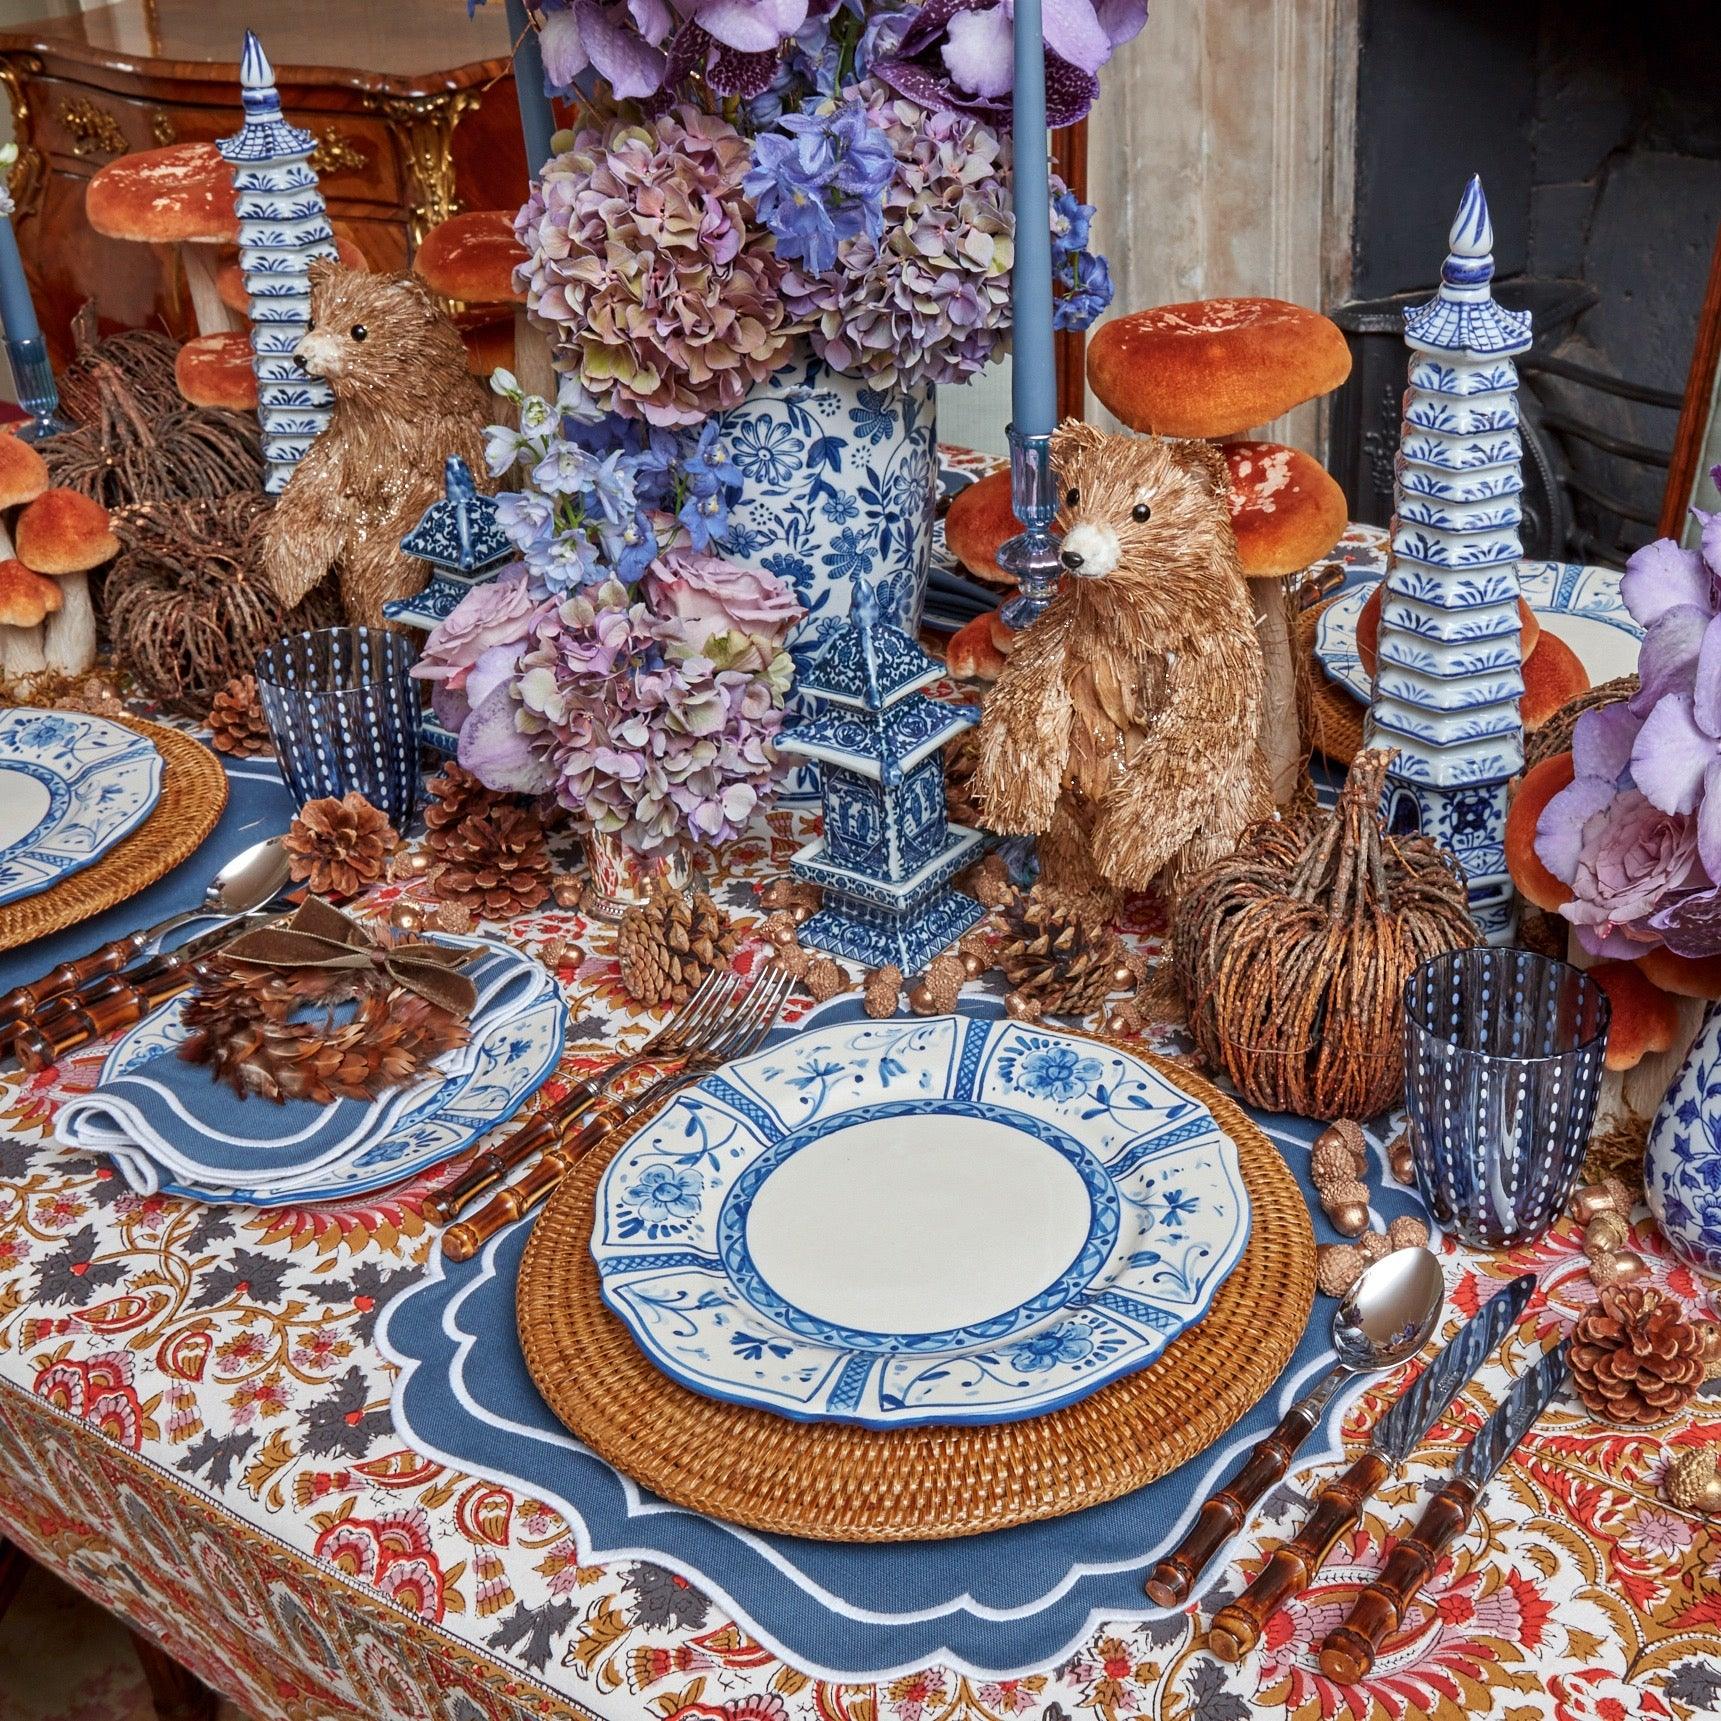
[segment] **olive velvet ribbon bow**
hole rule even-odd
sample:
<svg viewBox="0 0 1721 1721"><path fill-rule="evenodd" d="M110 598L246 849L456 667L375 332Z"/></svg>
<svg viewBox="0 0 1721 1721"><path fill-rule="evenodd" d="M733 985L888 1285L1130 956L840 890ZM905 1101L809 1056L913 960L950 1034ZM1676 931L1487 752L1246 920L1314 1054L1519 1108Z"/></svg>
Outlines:
<svg viewBox="0 0 1721 1721"><path fill-rule="evenodd" d="M422 942L405 942L391 945L375 941L363 926L319 899L307 897L288 922L247 933L232 941L222 953L227 959L263 967L289 969L342 970L378 969L394 982L461 1021L469 1018L476 1004L476 989L471 979L456 970L475 954L471 950Z"/></svg>

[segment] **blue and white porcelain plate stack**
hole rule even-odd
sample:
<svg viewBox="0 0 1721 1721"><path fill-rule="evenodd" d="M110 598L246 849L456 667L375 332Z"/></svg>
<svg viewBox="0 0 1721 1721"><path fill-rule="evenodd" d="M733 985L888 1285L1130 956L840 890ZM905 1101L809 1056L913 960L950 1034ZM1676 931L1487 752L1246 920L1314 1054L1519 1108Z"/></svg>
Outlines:
<svg viewBox="0 0 1721 1721"><path fill-rule="evenodd" d="M1250 1209L1234 1146L1205 1108L1141 1060L1108 1045L1006 1021L947 1017L824 1025L723 1069L682 1094L619 1151L602 1178L592 1247L606 1301L657 1365L692 1391L797 1418L887 1427L1005 1422L1054 1410L1152 1362L1178 1334L1200 1319L1247 1243Z"/></svg>

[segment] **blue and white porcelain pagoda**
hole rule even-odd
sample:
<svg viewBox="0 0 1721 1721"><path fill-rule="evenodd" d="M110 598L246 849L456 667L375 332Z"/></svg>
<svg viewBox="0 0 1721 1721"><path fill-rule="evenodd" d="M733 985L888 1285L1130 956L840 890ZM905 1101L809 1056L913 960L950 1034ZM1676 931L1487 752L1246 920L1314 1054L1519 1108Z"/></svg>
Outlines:
<svg viewBox="0 0 1721 1721"><path fill-rule="evenodd" d="M1460 204L1436 296L1405 314L1405 338L1411 354L1395 480L1395 510L1379 632L1378 662L1364 745L1398 750L1389 772L1383 812L1391 829L1419 829L1452 851L1467 874L1472 913L1490 942L1504 942L1514 929L1513 897L1503 850L1508 781L1522 768L1520 623L1517 610L1522 478L1514 357L1531 345L1530 315L1498 306L1492 295L1492 228L1480 181L1473 176Z"/></svg>
<svg viewBox="0 0 1721 1721"><path fill-rule="evenodd" d="M311 377L293 355L310 326L310 262L338 255L315 171L308 160L318 141L309 131L288 124L283 116L272 68L254 32L246 31L240 71L244 121L241 131L218 142L220 153L234 168L241 268L249 300L253 365L258 381L258 412L266 464L265 490L278 494L328 420L333 397L325 380Z"/></svg>
<svg viewBox="0 0 1721 1721"><path fill-rule="evenodd" d="M419 593L384 603L384 617L391 623L431 631L478 585L491 578L518 554L498 525L496 499L478 491L471 469L460 456L446 457L444 496L430 504L411 531L400 542L401 551L430 565L430 579ZM422 739L449 755L456 753L456 738L426 715Z"/></svg>
<svg viewBox="0 0 1721 1721"><path fill-rule="evenodd" d="M953 876L975 858L984 836L947 820L941 748L978 719L973 709L931 699L923 690L945 672L900 626L882 618L875 585L859 580L847 620L827 625L818 654L798 682L801 693L825 709L795 723L779 742L779 750L806 758L819 767L825 833L798 852L791 865L796 874L822 887L824 904L801 928L802 943L875 968L894 963L905 976L915 974L984 915L981 904L949 887Z"/></svg>

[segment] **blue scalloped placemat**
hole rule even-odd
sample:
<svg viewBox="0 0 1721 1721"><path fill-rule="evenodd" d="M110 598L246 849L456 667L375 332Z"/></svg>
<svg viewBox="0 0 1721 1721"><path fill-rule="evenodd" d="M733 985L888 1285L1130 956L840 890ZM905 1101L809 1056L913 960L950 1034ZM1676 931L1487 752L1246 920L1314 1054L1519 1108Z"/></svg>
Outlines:
<svg viewBox="0 0 1721 1721"><path fill-rule="evenodd" d="M818 1677L867 1680L939 1661L988 1678L1041 1667L1080 1647L1095 1620L1129 1621L1153 1614L1140 1586L1151 1561L1175 1540L1208 1491L1326 1366L1328 1301L1317 1300L1314 1321L1278 1382L1219 1445L1135 1494L1070 1516L973 1537L914 1544L844 1545L761 1534L701 1516L645 1493L573 1438L535 1392L516 1336L514 1288L530 1227L524 1222L503 1233L474 1261L452 1266L437 1251L422 1281L386 1308L380 1342L402 1367L392 1405L398 1431L413 1447L450 1465L543 1499L560 1509L574 1528L583 1561L642 1560L671 1569L713 1598L780 1657ZM1331 1240L1308 1179L1308 1147L1316 1125L1256 1115L1298 1176L1322 1239ZM1414 1194L1393 1184L1383 1162L1375 1167L1376 1209L1384 1221L1423 1211ZM1309 1447L1336 1444L1335 1430L1361 1386L1339 1396ZM808 1020L848 1020L861 1014L857 999L837 1002ZM995 1016L999 1008L988 1000L964 1000L964 1014Z"/></svg>

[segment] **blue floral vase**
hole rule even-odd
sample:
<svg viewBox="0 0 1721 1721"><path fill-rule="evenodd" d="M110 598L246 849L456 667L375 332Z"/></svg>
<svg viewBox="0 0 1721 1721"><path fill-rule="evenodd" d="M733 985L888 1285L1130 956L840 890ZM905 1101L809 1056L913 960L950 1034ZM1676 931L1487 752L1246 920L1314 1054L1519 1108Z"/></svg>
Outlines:
<svg viewBox="0 0 1721 1721"><path fill-rule="evenodd" d="M721 441L744 483L731 512L725 551L729 559L774 573L792 585L808 614L788 643L800 670L816 655L820 629L846 618L857 579L872 580L885 614L912 634L918 631L931 553L937 491L935 388L929 385L913 390L882 389L834 370L806 354L754 388L744 402L719 416ZM788 771L777 800L807 803L818 799L817 768L800 765ZM791 718L807 713L796 690L787 699Z"/></svg>
<svg viewBox="0 0 1721 1721"><path fill-rule="evenodd" d="M1648 1206L1674 1251L1701 1271L1721 1279L1721 1006L1712 1005L1676 1077L1669 1087L1652 1124L1647 1143L1644 1172Z"/></svg>

